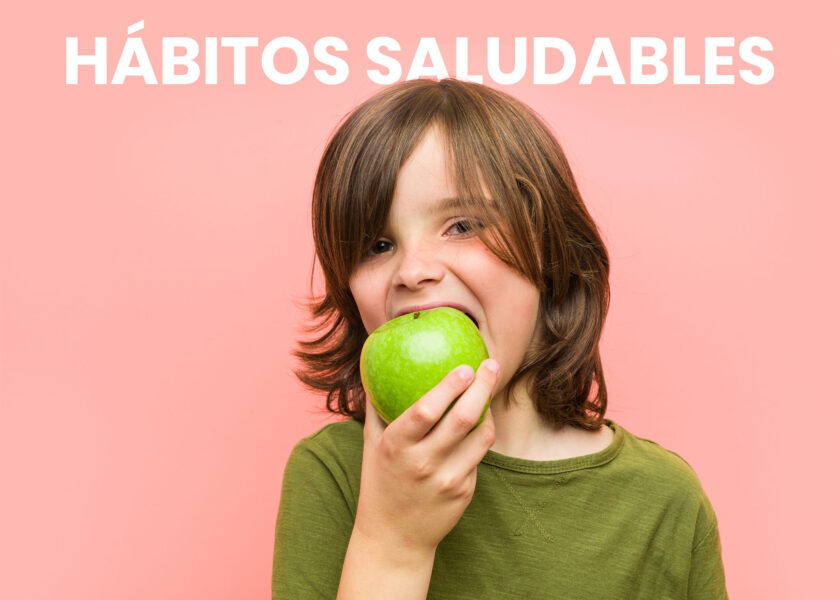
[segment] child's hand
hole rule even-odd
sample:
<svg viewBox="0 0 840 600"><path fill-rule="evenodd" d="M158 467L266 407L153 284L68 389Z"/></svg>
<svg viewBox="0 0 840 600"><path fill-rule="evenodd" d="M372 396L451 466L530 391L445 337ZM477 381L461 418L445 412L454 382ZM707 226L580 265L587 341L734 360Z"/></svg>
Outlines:
<svg viewBox="0 0 840 600"><path fill-rule="evenodd" d="M461 366L451 372L436 386L386 427L367 398L360 496L354 529L366 538L386 545L395 551L433 552L442 539L453 529L472 499L476 483L477 466L495 440L494 422L489 407L481 425L473 430L497 381L497 374L487 367L489 363L498 367L497 362L489 358L481 364L476 375L469 366ZM435 425L455 398L464 393L439 423ZM471 379L465 380L458 374L465 371Z"/></svg>

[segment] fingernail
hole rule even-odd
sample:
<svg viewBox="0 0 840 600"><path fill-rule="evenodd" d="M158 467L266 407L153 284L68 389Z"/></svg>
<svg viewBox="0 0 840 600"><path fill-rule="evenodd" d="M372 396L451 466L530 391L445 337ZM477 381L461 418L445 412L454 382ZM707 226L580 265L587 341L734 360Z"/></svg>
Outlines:
<svg viewBox="0 0 840 600"><path fill-rule="evenodd" d="M473 371L471 367L465 365L458 368L457 371L458 376L465 381L470 381L473 377Z"/></svg>
<svg viewBox="0 0 840 600"><path fill-rule="evenodd" d="M500 369L499 363L493 359L489 359L485 362L486 368L495 374L498 374Z"/></svg>

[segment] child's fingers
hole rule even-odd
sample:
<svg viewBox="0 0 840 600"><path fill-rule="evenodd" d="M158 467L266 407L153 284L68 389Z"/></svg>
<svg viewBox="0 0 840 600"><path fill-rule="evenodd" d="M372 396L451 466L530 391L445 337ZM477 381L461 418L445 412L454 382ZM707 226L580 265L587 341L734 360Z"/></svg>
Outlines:
<svg viewBox="0 0 840 600"><path fill-rule="evenodd" d="M468 365L461 365L451 371L434 387L415 403L407 409L391 424L396 436L400 435L411 443L419 442L433 429L455 399L464 392L474 377L472 368Z"/></svg>
<svg viewBox="0 0 840 600"><path fill-rule="evenodd" d="M450 451L464 440L470 432L475 433L477 423L495 387L498 377L498 362L492 359L486 359L479 367L474 380L430 435L429 443L445 451Z"/></svg>
<svg viewBox="0 0 840 600"><path fill-rule="evenodd" d="M455 468L460 469L459 475L466 476L473 471L485 456L495 440L495 423L492 416L492 412L489 407L481 424L469 433L462 443L457 446L452 456L451 464L457 465Z"/></svg>

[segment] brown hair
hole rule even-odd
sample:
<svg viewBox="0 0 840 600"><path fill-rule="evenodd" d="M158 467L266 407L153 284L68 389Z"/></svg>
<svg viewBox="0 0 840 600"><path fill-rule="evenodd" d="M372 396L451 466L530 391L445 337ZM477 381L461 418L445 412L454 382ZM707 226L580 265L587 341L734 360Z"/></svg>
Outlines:
<svg viewBox="0 0 840 600"><path fill-rule="evenodd" d="M507 389L528 376L528 391L540 416L550 424L596 430L603 424L607 395L598 345L609 305L608 254L596 226L583 203L564 153L548 126L528 107L506 94L482 85L450 79L439 80L418 79L391 85L359 106L344 119L325 149L313 186L312 223L316 254L324 274L325 294L308 302L310 314L318 322L305 330L322 333L313 339L300 341L294 354L304 365L294 373L310 389L326 393L326 412L352 417L364 423L365 399L359 368L360 355L367 333L347 283L357 264L385 227L399 170L429 126L438 125L446 140L462 210L479 215L484 226L476 234L499 259L522 274L540 290L540 315L534 340Z"/></svg>

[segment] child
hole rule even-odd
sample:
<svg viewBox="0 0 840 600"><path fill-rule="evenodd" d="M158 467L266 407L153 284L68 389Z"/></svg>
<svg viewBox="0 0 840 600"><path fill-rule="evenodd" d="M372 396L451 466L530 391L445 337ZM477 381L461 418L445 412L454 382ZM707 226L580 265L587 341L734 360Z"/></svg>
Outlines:
<svg viewBox="0 0 840 600"><path fill-rule="evenodd" d="M538 117L517 100L483 85L448 80L412 80L385 89L350 113L327 146L316 177L313 196L313 227L316 251L325 276L326 292L311 310L326 332L295 353L305 363L297 376L312 389L326 392L326 410L351 418L324 427L296 444L286 465L276 529L272 591L274 599L578 599L727 599L716 516L692 468L677 455L605 418L607 396L598 347L609 301L607 251L582 200L560 145ZM491 357L475 371L460 366L387 427L372 407L360 382L359 355L368 333L399 314L436 305L456 306L475 319ZM490 394L493 400L482 424L472 431Z"/></svg>

